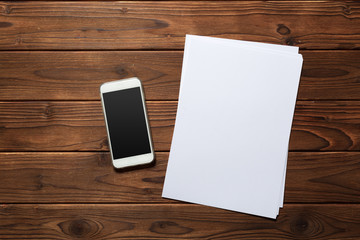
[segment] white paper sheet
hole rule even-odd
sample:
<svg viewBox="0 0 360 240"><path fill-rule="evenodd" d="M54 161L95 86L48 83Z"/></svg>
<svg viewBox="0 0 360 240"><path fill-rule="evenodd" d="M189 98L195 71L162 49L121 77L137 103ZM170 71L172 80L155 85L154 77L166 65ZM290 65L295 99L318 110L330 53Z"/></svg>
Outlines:
<svg viewBox="0 0 360 240"><path fill-rule="evenodd" d="M219 43L229 45L227 46L240 47L244 47L244 46L261 48L262 51L275 52L279 53L279 52L287 54L298 54L299 50L299 48L295 46L291 46L272 44L263 43L247 41L237 40L218 38L202 36L191 35L187 35L187 36L193 38L191 39L197 38L201 40L211 41L215 43ZM279 207L282 208L283 206L285 187L286 170L287 160L287 152L286 154L286 159L285 157L286 162L285 166L281 193L279 197Z"/></svg>
<svg viewBox="0 0 360 240"><path fill-rule="evenodd" d="M212 206L276 219L282 201L286 164L289 137L299 81L302 62L302 57L292 50L288 52L276 48L244 44L227 43L223 40L210 39L207 37L187 36L186 41L177 115L172 143L163 191L163 197Z"/></svg>

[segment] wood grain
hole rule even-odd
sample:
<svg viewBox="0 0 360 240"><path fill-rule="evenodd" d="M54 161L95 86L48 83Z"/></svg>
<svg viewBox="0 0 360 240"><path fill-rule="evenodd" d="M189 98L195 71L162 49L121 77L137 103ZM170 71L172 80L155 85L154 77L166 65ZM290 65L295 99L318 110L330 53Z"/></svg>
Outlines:
<svg viewBox="0 0 360 240"><path fill-rule="evenodd" d="M104 82L128 77L137 76L142 80L144 86L146 98L150 100L177 100L178 96L183 52L173 51L89 51L81 52L77 51L65 52L37 52L27 51L23 52L0 52L0 66L1 70L0 79L0 100L99 100L99 86ZM331 99L355 99L360 100L360 51L302 51L304 62L298 96L298 100Z"/></svg>
<svg viewBox="0 0 360 240"><path fill-rule="evenodd" d="M185 34L194 34L293 45L297 45L304 49L356 49L360 47L360 2L324 1L320 2L306 1L214 1L198 2L186 1L102 2L2 2L0 6L0 18L2 33L0 40L0 49L47 49L51 50L62 49L183 49Z"/></svg>
<svg viewBox="0 0 360 240"><path fill-rule="evenodd" d="M161 194L165 175L168 157L168 152L156 152L156 163L154 167L139 169L133 171L117 172L112 166L109 153L85 152L78 153L70 152L53 152L32 153L26 152L18 153L0 153L0 202L9 203L103 203L174 203L174 201L161 198ZM360 203L360 198L360 152L340 152L330 153L308 152L289 152L285 197L285 202L306 203Z"/></svg>
<svg viewBox="0 0 360 240"><path fill-rule="evenodd" d="M99 88L102 83L109 81L136 76L141 79L144 87L146 98L152 100L169 100L178 98L182 58L182 52L137 51L111 52L107 51L79 52L33 52L28 51L24 52L0 52L0 64L1 68L0 79L0 83L2 87L0 90L0 99L7 100L100 100Z"/></svg>
<svg viewBox="0 0 360 240"><path fill-rule="evenodd" d="M0 239L327 239L359 239L360 233L360 11L360 1L66 1L0 1ZM161 198L162 190L176 113L185 34L193 34L299 46L304 58L304 62L290 142L284 207L276 221L259 217ZM112 168L101 106L99 100L99 86L104 82L137 75L143 82L156 154L156 164L152 167L118 172Z"/></svg>
<svg viewBox="0 0 360 240"><path fill-rule="evenodd" d="M288 158L288 164L286 181L285 202L296 202L300 203L307 202L359 202L360 198L360 177L360 152L327 152L323 153L319 152L290 152Z"/></svg>
<svg viewBox="0 0 360 240"><path fill-rule="evenodd" d="M290 150L320 150L325 151L348 150L360 150L360 102L356 101L320 101L318 102L298 101L296 106L292 129L292 133L290 139Z"/></svg>
<svg viewBox="0 0 360 240"><path fill-rule="evenodd" d="M264 218L207 207L196 205L158 205L106 204L97 205L87 204L65 205L61 204L29 205L10 204L0 207L0 236L5 239L43 238L48 239L72 239L76 238L87 239L195 239L232 239L236 238L259 239L356 239L360 232L360 205L285 205L276 221Z"/></svg>
<svg viewBox="0 0 360 240"><path fill-rule="evenodd" d="M30 202L34 203L43 202L49 203L54 202L68 202L72 203L81 202L165 202L167 201L161 198L162 187L168 158L168 153L156 153L156 166L143 169L137 169L133 171L117 172L112 165L109 153L66 153L62 152L52 153L27 153L0 153L0 189L0 202Z"/></svg>
<svg viewBox="0 0 360 240"><path fill-rule="evenodd" d="M0 140L0 150L5 151L80 151L86 150L95 151L101 151L108 150L108 143L101 102L28 102L6 102L0 103L0 133L2 137ZM176 112L176 102L148 102L148 112L154 144L154 148L159 151L165 150L169 150Z"/></svg>
<svg viewBox="0 0 360 240"><path fill-rule="evenodd" d="M360 51L300 51L304 59L298 95L298 99L308 100L313 99L360 99Z"/></svg>
<svg viewBox="0 0 360 240"><path fill-rule="evenodd" d="M0 151L104 151L108 150L107 138L101 103L89 101L49 102L29 101L25 102L0 102ZM355 150L360 150L360 101L298 101L295 113L290 142L290 150L336 151ZM148 101L147 106L155 151L169 151L172 135L176 115L177 101Z"/></svg>

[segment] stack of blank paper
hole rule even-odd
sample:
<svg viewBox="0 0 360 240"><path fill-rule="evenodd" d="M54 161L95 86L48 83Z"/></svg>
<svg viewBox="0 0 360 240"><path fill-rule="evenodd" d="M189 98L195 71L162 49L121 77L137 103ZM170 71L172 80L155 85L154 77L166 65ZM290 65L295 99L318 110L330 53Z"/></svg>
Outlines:
<svg viewBox="0 0 360 240"><path fill-rule="evenodd" d="M283 203L286 167L289 139L303 59L296 47L187 35L186 40L176 121L163 191L164 197L272 218L276 218Z"/></svg>

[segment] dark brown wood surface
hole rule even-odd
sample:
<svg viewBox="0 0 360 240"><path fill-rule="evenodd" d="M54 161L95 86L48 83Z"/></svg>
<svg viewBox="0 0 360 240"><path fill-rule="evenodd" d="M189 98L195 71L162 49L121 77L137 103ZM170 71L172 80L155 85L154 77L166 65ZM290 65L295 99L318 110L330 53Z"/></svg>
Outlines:
<svg viewBox="0 0 360 240"><path fill-rule="evenodd" d="M19 202L30 203L75 203L79 202L98 203L104 202L141 203L176 203L178 202L161 198L162 185L164 180L168 156L168 152L156 152L156 166L119 174L112 166L109 153L96 152L8 152L0 154L0 202L15 203ZM356 203L360 202L360 152L289 152L285 197L285 201L289 203L319 203L323 202Z"/></svg>
<svg viewBox="0 0 360 240"><path fill-rule="evenodd" d="M3 91L0 91L0 100L99 100L99 86L104 82L134 76L141 78L145 87L145 92L147 100L177 100L179 88L183 51L64 51L0 51L0 61L2 73L0 77ZM298 96L299 100L353 99L360 100L360 56L359 51L350 50L342 51L312 51L302 50L304 61Z"/></svg>
<svg viewBox="0 0 360 240"><path fill-rule="evenodd" d="M204 1L14 1L0 2L0 239L360 239L360 1ZM185 33L300 46L304 61L290 141L284 207L275 220L161 198L161 194L175 121ZM104 82L133 76L139 77L143 82L156 154L156 163L152 167L126 171L115 171L111 164L98 87Z"/></svg>
<svg viewBox="0 0 360 240"><path fill-rule="evenodd" d="M204 35L293 45L308 49L355 49L360 47L360 7L358 2L327 1L323 2L302 1L278 2L254 1L184 1L102 2L39 2L5 2L0 5L0 20L3 31L0 40L0 49L154 49L181 49L184 45L184 34Z"/></svg>
<svg viewBox="0 0 360 240"><path fill-rule="evenodd" d="M0 213L5 224L0 222L1 238L63 239L190 239L238 239L242 238L249 239L282 239L286 238L293 239L356 239L360 234L360 217L359 213L360 209L359 204L349 204L345 205L333 204L328 205L314 204L301 206L301 205L286 204L278 217L277 221L243 214L236 214L232 212L208 207L189 204L176 204L172 205L154 204L103 204L99 205L89 204L48 204L44 205L32 204L5 204L0 207Z"/></svg>
<svg viewBox="0 0 360 240"><path fill-rule="evenodd" d="M0 140L0 150L5 151L108 151L107 138L101 103L92 101L17 101L15 102L0 102L0 132L2 136ZM335 151L354 150L360 150L360 101L298 101L296 106L289 150ZM177 101L147 101L147 107L154 144L155 151L169 151L176 114Z"/></svg>

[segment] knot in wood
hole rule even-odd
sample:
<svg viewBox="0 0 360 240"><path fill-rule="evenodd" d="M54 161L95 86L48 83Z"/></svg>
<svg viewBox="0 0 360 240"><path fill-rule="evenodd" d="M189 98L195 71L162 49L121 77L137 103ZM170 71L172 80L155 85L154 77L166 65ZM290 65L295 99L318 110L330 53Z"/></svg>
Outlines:
<svg viewBox="0 0 360 240"><path fill-rule="evenodd" d="M62 222L61 221L58 225L64 234L68 235L72 238L81 238L88 239L92 238L101 232L103 228L101 223L96 222L89 219L78 219L74 220L69 220Z"/></svg>
<svg viewBox="0 0 360 240"><path fill-rule="evenodd" d="M0 28L4 28L11 27L13 24L9 22L0 22Z"/></svg>
<svg viewBox="0 0 360 240"><path fill-rule="evenodd" d="M11 12L12 10L10 6L6 5L5 5L3 9L3 13L6 14L11 14Z"/></svg>
<svg viewBox="0 0 360 240"><path fill-rule="evenodd" d="M47 105L44 110L44 114L46 118L52 118L54 114L54 111L51 105Z"/></svg>
<svg viewBox="0 0 360 240"><path fill-rule="evenodd" d="M160 234L167 234L180 235L189 233L193 231L193 229L188 227L182 226L174 222L168 221L158 221L151 224L150 231L153 232Z"/></svg>
<svg viewBox="0 0 360 240"><path fill-rule="evenodd" d="M86 234L90 232L90 226L86 221L82 220L76 220L71 223L70 223L69 227L69 231L71 234L72 235L79 237L85 236Z"/></svg>
<svg viewBox="0 0 360 240"><path fill-rule="evenodd" d="M69 225L69 235L79 237L83 237L87 235L87 234L91 232L91 226L86 221L81 219L82 220L76 220L72 221Z"/></svg>
<svg viewBox="0 0 360 240"><path fill-rule="evenodd" d="M290 223L290 228L293 233L297 236L301 236L307 238L316 238L319 234L323 232L324 227L322 222L321 222L314 216L310 214L303 215L296 216L294 220Z"/></svg>
<svg viewBox="0 0 360 240"><path fill-rule="evenodd" d="M118 77L123 78L128 76L129 74L129 73L126 69L126 68L122 66L120 66L116 67L116 70L115 70L118 76Z"/></svg>
<svg viewBox="0 0 360 240"><path fill-rule="evenodd" d="M298 43L295 38L291 37L289 37L285 39L285 43L288 45L293 46L297 44Z"/></svg>
<svg viewBox="0 0 360 240"><path fill-rule="evenodd" d="M346 4L343 8L343 11L345 15L351 15L351 8L347 5Z"/></svg>
<svg viewBox="0 0 360 240"><path fill-rule="evenodd" d="M282 24L278 24L277 32L282 35L287 35L291 33L291 30L286 26Z"/></svg>

